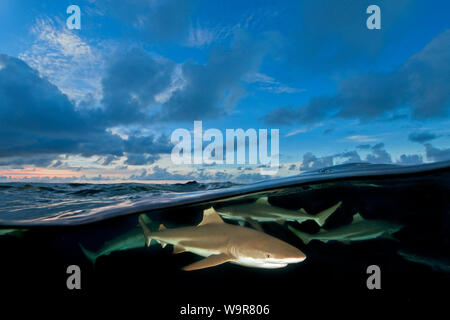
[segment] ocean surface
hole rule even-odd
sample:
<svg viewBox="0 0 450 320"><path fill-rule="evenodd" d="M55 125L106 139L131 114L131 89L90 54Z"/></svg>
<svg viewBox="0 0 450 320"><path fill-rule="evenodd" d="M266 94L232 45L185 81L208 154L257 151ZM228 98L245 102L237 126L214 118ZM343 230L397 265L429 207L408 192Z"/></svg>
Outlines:
<svg viewBox="0 0 450 320"><path fill-rule="evenodd" d="M436 288L447 288L450 283L450 161L419 166L404 167L393 165L352 164L332 167L291 177L271 180L245 185L226 183L139 184L135 183L112 184L0 183L0 280L2 288L14 292L34 290L65 294L72 293L66 288L67 266L76 265L82 269L82 292L92 293L111 292L133 294L144 288L158 287L158 295L152 295L152 305L167 308L167 312L175 318L180 307L185 304L252 303L272 305L272 314L294 310L299 300L308 301L333 293L333 299L374 301L400 301L412 303L426 295L438 295ZM161 223L168 229L199 225L205 210L212 207L226 223L264 232L301 250L307 256L306 260L277 269L251 268L230 263L190 272L182 271L183 267L202 258L192 253L173 254L171 245L163 247L157 244L146 248L144 234L138 222L139 215L144 215L149 228L156 230ZM381 289L368 289L368 267L372 265L378 266L381 273ZM299 295L283 294L290 288L296 290ZM192 288L208 288L193 293Z"/></svg>

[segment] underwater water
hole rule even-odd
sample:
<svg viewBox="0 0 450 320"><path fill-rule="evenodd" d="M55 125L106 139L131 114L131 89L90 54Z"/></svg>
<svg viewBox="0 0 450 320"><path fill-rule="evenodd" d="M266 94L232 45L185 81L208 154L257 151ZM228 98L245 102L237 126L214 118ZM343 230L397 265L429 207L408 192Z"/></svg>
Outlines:
<svg viewBox="0 0 450 320"><path fill-rule="evenodd" d="M229 183L190 183L165 185L133 184L72 184L0 183L0 284L9 292L43 291L65 295L106 293L129 295L148 292L149 304L165 311L168 318L176 318L184 305L254 304L270 306L271 315L296 311L299 303L315 302L319 305L324 297L335 301L398 302L414 303L425 296L445 299L436 289L450 285L450 162L412 167L360 164L333 167L297 176L247 185L236 185ZM68 290L66 268L75 264L81 269L81 290ZM379 268L381 289L368 289L368 268L373 265ZM218 259L203 259L212 255Z"/></svg>

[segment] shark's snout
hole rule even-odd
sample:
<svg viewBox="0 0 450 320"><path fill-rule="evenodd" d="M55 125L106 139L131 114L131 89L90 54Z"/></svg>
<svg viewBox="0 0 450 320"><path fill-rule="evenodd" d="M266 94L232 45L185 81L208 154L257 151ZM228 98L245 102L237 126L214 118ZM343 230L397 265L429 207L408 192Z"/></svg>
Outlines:
<svg viewBox="0 0 450 320"><path fill-rule="evenodd" d="M285 261L287 263L298 263L304 261L306 259L306 255L302 252L299 253L299 254L293 257L286 258Z"/></svg>

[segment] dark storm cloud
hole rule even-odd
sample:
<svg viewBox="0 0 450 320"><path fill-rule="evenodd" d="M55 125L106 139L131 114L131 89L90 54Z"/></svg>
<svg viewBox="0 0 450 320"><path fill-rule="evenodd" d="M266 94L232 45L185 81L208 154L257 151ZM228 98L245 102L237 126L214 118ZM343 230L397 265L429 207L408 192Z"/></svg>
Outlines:
<svg viewBox="0 0 450 320"><path fill-rule="evenodd" d="M368 144L362 144L364 145L359 145L356 147L357 149L366 150L370 149L371 146Z"/></svg>
<svg viewBox="0 0 450 320"><path fill-rule="evenodd" d="M137 32L137 36L149 40L156 40L162 42L175 41L187 36L189 28L189 18L192 8L192 1L186 0L159 0L155 1L141 0L106 0L95 3L103 10L105 14L112 14L120 19L130 26Z"/></svg>
<svg viewBox="0 0 450 320"><path fill-rule="evenodd" d="M450 29L435 37L423 50L410 58L399 68L391 72L378 72L362 74L340 82L336 94L329 96L320 96L312 98L308 103L297 108L289 107L278 107L269 112L264 118L267 123L272 124L308 123L321 120L328 117L355 118L366 120L387 116L389 112L393 112L400 108L408 107L413 118L418 119L434 118L448 115L450 103L450 52L449 48L450 38Z"/></svg>
<svg viewBox="0 0 450 320"><path fill-rule="evenodd" d="M426 156L428 160L437 162L439 161L443 161L450 160L450 148L444 149L446 148L442 149L432 146L431 144L427 143L426 145L425 143L425 148Z"/></svg>
<svg viewBox="0 0 450 320"><path fill-rule="evenodd" d="M61 154L79 154L86 157L97 155L123 156L125 152L164 153L171 149L166 137L155 138L154 136L140 137L132 136L125 140L108 132L105 119L101 116L107 113L103 110L76 110L72 102L46 79L40 77L38 73L21 60L5 55L0 55L0 137L0 156L3 160L3 165L17 165L20 160L20 165L33 164L40 166L47 166ZM117 114L114 109L111 118L115 118Z"/></svg>
<svg viewBox="0 0 450 320"><path fill-rule="evenodd" d="M415 132L411 133L408 137L409 140L413 142L424 143L432 140L437 138L438 136L434 134L429 132L424 131L422 132Z"/></svg>

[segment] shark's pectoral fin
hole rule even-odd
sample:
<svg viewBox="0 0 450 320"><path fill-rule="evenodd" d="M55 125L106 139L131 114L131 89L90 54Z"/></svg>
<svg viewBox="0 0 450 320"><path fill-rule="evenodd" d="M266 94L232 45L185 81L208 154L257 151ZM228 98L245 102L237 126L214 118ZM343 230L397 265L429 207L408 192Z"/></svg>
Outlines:
<svg viewBox="0 0 450 320"><path fill-rule="evenodd" d="M204 259L191 264L183 268L183 270L188 271L198 270L215 266L225 263L234 259L233 257L222 253L223 254L218 254L209 256Z"/></svg>
<svg viewBox="0 0 450 320"><path fill-rule="evenodd" d="M246 221L255 229L259 231L263 232L263 230L260 224L255 220L251 218L246 218Z"/></svg>
<svg viewBox="0 0 450 320"><path fill-rule="evenodd" d="M176 246L173 247L173 254L178 254L186 251L187 250L183 247L174 245Z"/></svg>

